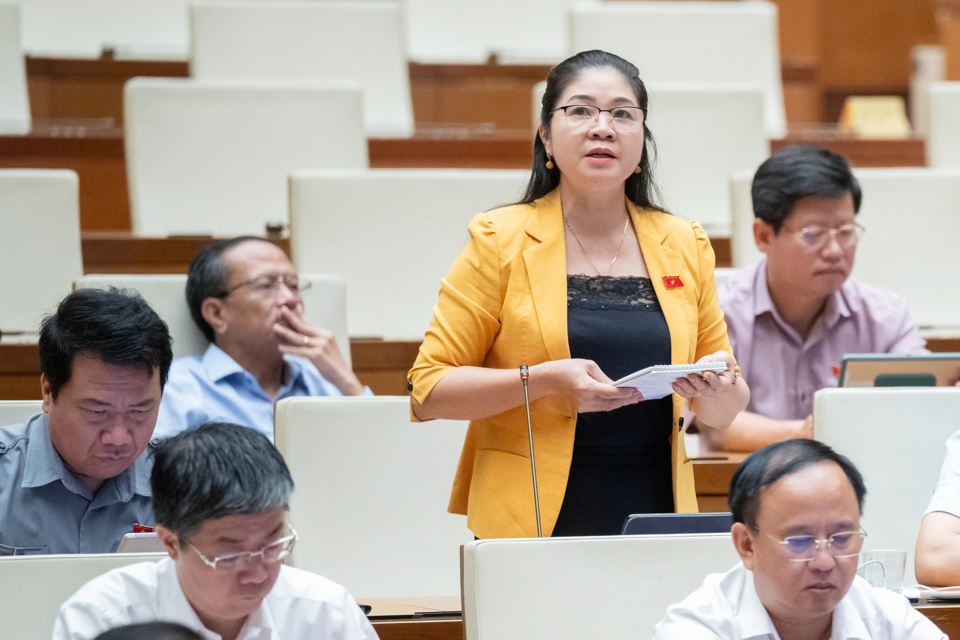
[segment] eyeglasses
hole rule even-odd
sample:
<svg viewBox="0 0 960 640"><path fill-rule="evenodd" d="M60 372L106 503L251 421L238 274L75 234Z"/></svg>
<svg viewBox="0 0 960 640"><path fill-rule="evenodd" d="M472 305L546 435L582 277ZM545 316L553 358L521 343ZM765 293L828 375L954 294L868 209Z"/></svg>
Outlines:
<svg viewBox="0 0 960 640"><path fill-rule="evenodd" d="M312 284L309 280L301 281L299 275L277 275L265 274L242 282L235 285L223 293L214 297L225 298L242 287L250 287L255 294L272 297L279 294L281 283L293 294L298 295L311 288Z"/></svg>
<svg viewBox="0 0 960 640"><path fill-rule="evenodd" d="M287 522L287 527L291 530L291 535L285 536L255 552L243 552L219 556L209 559L192 544L189 545L205 564L215 570L219 568L226 571L233 571L237 572L245 570L255 557L260 557L264 563L277 563L289 555L299 537L296 531Z"/></svg>
<svg viewBox="0 0 960 640"><path fill-rule="evenodd" d="M785 232L793 235L799 243L812 250L822 249L835 237L838 243L843 247L850 247L856 245L865 232L865 228L855 222L835 228L829 228L816 226L806 227L796 231L783 229Z"/></svg>
<svg viewBox="0 0 960 640"><path fill-rule="evenodd" d="M609 109L603 109L590 105L569 105L558 107L555 111L563 110L566 123L571 130L580 130L598 124L600 114L604 112L609 113L611 125L614 129L620 132L636 132L642 127L644 118L644 111L641 107L631 106L620 106Z"/></svg>
<svg viewBox="0 0 960 640"><path fill-rule="evenodd" d="M844 558L857 556L862 548L864 539L867 534L862 528L858 531L852 531L838 532L824 539L818 539L814 536L808 535L789 536L781 540L767 533L762 533L776 542L782 545L790 556L789 561L803 562L812 560L823 543L834 558Z"/></svg>

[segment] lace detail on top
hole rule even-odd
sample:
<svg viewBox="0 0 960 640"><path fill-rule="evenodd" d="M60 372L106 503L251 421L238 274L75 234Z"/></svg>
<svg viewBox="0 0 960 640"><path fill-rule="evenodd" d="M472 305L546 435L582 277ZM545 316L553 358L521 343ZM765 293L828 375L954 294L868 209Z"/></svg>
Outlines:
<svg viewBox="0 0 960 640"><path fill-rule="evenodd" d="M660 306L651 279L646 277L630 276L617 277L609 276L592 276L581 274L567 274L568 308L600 310L607 309L660 311Z"/></svg>

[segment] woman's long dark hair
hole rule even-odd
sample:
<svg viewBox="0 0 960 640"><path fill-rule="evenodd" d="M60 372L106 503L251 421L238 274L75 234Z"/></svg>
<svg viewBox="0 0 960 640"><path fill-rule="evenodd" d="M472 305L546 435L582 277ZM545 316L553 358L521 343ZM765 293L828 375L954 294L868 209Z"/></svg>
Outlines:
<svg viewBox="0 0 960 640"><path fill-rule="evenodd" d="M641 172L632 174L625 182L625 195L635 204L642 208L667 212L658 202L662 198L653 180L651 152L656 153L656 146L647 123L648 95L644 84L640 78L637 67L619 56L600 50L591 50L578 53L554 67L547 76L547 85L542 99L540 121L546 130L550 130L558 100L569 85L583 70L591 68L609 68L620 72L628 81L644 114L644 148L640 164ZM554 190L559 184L561 175L558 166L549 171L545 165L548 158L541 136L535 134L532 174L524 193L518 204L528 204Z"/></svg>

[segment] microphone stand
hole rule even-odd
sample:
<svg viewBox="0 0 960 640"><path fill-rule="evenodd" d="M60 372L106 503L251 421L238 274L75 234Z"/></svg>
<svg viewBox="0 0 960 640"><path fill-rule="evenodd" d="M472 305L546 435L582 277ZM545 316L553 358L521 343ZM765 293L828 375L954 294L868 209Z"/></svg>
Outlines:
<svg viewBox="0 0 960 640"><path fill-rule="evenodd" d="M529 369L527 365L520 365L520 376L522 381L525 401L526 414L530 452L531 467L535 508L537 531L537 536L542 538L541 518L537 482L537 478L531 420L530 413L530 405L528 389L529 373Z"/></svg>

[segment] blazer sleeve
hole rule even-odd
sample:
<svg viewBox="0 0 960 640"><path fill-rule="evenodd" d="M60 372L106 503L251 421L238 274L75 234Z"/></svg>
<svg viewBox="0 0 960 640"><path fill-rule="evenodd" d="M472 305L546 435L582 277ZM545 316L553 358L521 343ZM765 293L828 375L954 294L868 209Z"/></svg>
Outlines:
<svg viewBox="0 0 960 640"><path fill-rule="evenodd" d="M477 214L468 226L470 240L441 282L438 302L417 358L408 376L411 395L422 403L435 386L452 368L460 366L481 366L500 329L500 316L504 295L504 280L502 276L497 234L491 217L485 214Z"/></svg>
<svg viewBox="0 0 960 640"><path fill-rule="evenodd" d="M696 239L699 276L698 299L698 317L697 340L694 362L719 350L724 350L733 355L727 332L724 316L719 304L714 272L715 266L715 255L710 241L699 222L694 221L690 223Z"/></svg>

